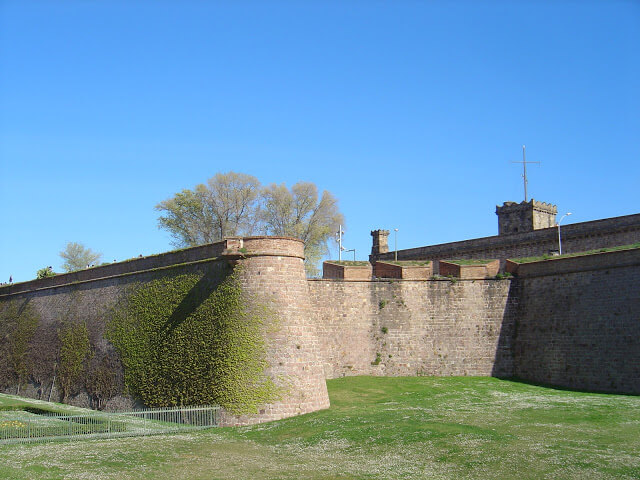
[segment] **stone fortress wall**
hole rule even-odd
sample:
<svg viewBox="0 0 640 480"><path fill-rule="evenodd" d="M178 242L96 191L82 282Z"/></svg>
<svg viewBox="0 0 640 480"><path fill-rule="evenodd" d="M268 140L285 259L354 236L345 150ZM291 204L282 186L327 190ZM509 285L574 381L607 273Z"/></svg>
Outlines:
<svg viewBox="0 0 640 480"><path fill-rule="evenodd" d="M365 281L309 280L310 295L317 314L326 378L334 378L349 375L407 376L422 375L442 376L457 375L487 376L492 375L508 377L513 375L511 340L514 323L515 298L510 297L511 280L393 280Z"/></svg>
<svg viewBox="0 0 640 480"><path fill-rule="evenodd" d="M238 417L224 415L224 424L247 424L283 418L329 407L329 403L315 318L310 304L303 260L303 243L298 239L279 237L249 237L245 238L232 238L213 244L147 258L134 259L128 262L89 269L56 277L0 287L0 322L8 317L11 304L19 303L19 309L28 306L38 315L39 325L33 341L51 343L57 342L57 330L65 320L85 321L97 356L114 355L114 349L103 336L110 309L126 295L130 286L186 273L198 272L221 281L232 269L241 264L240 280L246 300L268 309L276 315L265 315L264 331L268 363L267 373L285 392L278 401L261 407L257 415ZM50 387L51 379L47 378L42 385L33 384L21 393L38 397ZM133 399L121 396L115 400L115 408L132 407ZM88 404L87 394L81 394L70 401L84 406ZM17 386L12 384L7 391L15 394ZM48 358L41 361L53 363L56 359ZM53 399L59 401L59 389Z"/></svg>
<svg viewBox="0 0 640 480"><path fill-rule="evenodd" d="M223 278L230 266L242 265L241 282L247 298L267 303L276 314L278 327L265 332L269 358L268 375L279 382L287 380L287 393L279 401L264 406L256 416L228 419L228 423L251 423L272 420L326 408L330 404L324 379L348 375L494 375L587 390L640 394L640 273L640 249L571 258L560 258L519 266L515 278L400 280L396 279L352 280L306 280L303 263L303 245L299 240L279 237L229 238L218 243L24 283L0 287L0 322L11 302L28 303L39 313L38 342L54 337L56 321L72 316L86 320L95 344L106 354L114 350L103 337L106 312L125 294L130 284L191 271L206 272ZM640 214L565 226L567 249L634 243L640 240ZM503 258L491 252L531 251L536 243L552 246L556 229L547 229L459 242L463 247L456 253L452 246L422 247L422 256L439 251L460 259L462 255ZM418 257L420 249L399 251L399 258ZM26 394L38 395L35 384Z"/></svg>
<svg viewBox="0 0 640 480"><path fill-rule="evenodd" d="M434 260L434 273L439 273L438 261L450 259L499 259L503 270L506 259L539 256L558 253L558 229L547 225L555 223L556 206L533 200L519 204L505 201L505 205L496 209L501 234L494 236L400 250L396 253L398 260ZM561 226L562 246L563 253L574 253L640 242L640 214L630 215L565 225ZM388 230L376 230L371 233L373 237L373 245L370 261L394 259L395 252L389 250L387 239Z"/></svg>
<svg viewBox="0 0 640 480"><path fill-rule="evenodd" d="M310 291L318 312L327 378L348 375L490 375L500 377L514 377L532 382L593 391L640 394L640 248L574 257L563 257L520 265L514 278L462 280L457 279L407 280L377 279L373 281L311 280Z"/></svg>
<svg viewBox="0 0 640 480"><path fill-rule="evenodd" d="M513 293L518 300L514 315L516 319L512 342L514 365L513 375L533 382L587 390L640 394L640 248L626 250L519 265Z"/></svg>

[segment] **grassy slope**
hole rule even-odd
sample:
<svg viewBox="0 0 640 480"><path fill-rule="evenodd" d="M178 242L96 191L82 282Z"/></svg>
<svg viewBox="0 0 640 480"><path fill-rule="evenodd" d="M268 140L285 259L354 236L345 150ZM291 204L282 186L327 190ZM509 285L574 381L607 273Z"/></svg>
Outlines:
<svg viewBox="0 0 640 480"><path fill-rule="evenodd" d="M353 377L328 381L332 404L332 409L272 423L235 429L220 429L187 435L0 447L0 478L24 479L85 478L284 479L337 479L444 478L521 479L550 478L567 479L640 478L640 397L582 393L550 389L489 378L387 378Z"/></svg>

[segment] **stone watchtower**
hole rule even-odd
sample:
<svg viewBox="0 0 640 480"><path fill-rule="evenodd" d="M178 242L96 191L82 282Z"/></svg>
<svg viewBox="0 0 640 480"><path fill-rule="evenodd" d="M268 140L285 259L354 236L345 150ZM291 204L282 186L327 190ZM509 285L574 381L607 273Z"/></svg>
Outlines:
<svg viewBox="0 0 640 480"><path fill-rule="evenodd" d="M498 215L499 235L503 235L527 232L556 226L557 206L541 202L532 199L528 202L517 203L513 202L504 202L503 206L496 206L496 214Z"/></svg>
<svg viewBox="0 0 640 480"><path fill-rule="evenodd" d="M370 258L371 260L375 260L379 254L388 253L389 251L388 242L389 230L375 230L370 232L373 239L372 248Z"/></svg>

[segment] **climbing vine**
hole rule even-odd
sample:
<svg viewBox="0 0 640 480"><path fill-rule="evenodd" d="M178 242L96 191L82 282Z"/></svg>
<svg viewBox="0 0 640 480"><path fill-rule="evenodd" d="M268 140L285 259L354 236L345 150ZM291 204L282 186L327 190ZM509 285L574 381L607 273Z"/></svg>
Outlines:
<svg viewBox="0 0 640 480"><path fill-rule="evenodd" d="M2 369L5 373L2 383L6 385L12 380L17 382L18 389L27 382L31 369L31 362L28 354L29 346L33 339L39 320L37 315L27 300L23 302L14 301L9 303L4 313L2 324L0 328L0 352L6 363L6 367Z"/></svg>
<svg viewBox="0 0 640 480"><path fill-rule="evenodd" d="M214 274L181 274L161 278L138 286L113 312L107 326L106 335L118 352L124 368L124 383L129 393L151 407L216 403L236 414L257 412L258 406L278 399L279 389L264 372L268 365L264 338L265 320L269 315L266 309L250 307L244 301L237 270L222 280Z"/></svg>
<svg viewBox="0 0 640 480"><path fill-rule="evenodd" d="M85 387L90 398L92 407L102 411L108 400L120 393L122 388L120 375L121 366L117 358L113 355L106 354L98 358L94 357L88 370Z"/></svg>
<svg viewBox="0 0 640 480"><path fill-rule="evenodd" d="M89 339L88 330L85 322L75 323L69 322L62 327L58 334L60 342L60 360L58 370L58 381L62 394L63 402L80 387L80 382L86 370L86 365L92 354L91 345Z"/></svg>

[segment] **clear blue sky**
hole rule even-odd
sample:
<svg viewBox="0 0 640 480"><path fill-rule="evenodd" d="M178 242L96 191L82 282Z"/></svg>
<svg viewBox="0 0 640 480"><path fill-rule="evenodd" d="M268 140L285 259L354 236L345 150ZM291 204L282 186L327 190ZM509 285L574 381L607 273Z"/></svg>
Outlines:
<svg viewBox="0 0 640 480"><path fill-rule="evenodd" d="M357 249L357 258L366 259L371 245L370 229L399 228L398 247L405 248L497 234L496 203L523 199L520 164L522 143L527 145L527 160L542 162L529 167L529 193L536 199L557 204L561 213L572 211L571 223L640 212L640 2L622 1L325 2L85 1L36 2L0 0L0 189L1 215L0 281L32 279L40 267L51 265L60 272L59 252L72 240L103 253L106 261L171 250L170 237L158 228L155 204L218 173L232 170L256 175L264 184L308 180L338 196L347 223L346 246Z"/></svg>

